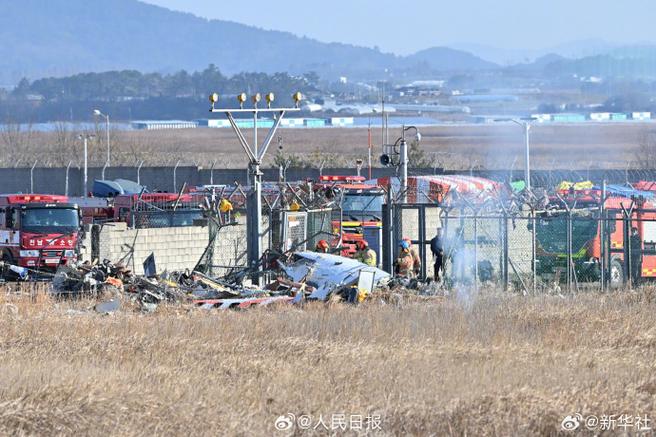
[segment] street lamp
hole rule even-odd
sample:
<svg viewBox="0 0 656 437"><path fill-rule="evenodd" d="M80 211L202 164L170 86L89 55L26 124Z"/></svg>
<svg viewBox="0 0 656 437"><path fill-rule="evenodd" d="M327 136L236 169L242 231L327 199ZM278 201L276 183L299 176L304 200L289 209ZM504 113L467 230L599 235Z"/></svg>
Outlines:
<svg viewBox="0 0 656 437"><path fill-rule="evenodd" d="M106 167L110 166L110 130L109 132L110 126L110 120L108 115L102 113L99 109L95 109L94 111L94 115L102 117L104 117L106 122L106 136L107 148ZM102 176L104 180L104 171Z"/></svg>
<svg viewBox="0 0 656 437"><path fill-rule="evenodd" d="M524 129L525 137L525 178L526 190L531 191L530 161L530 139L531 121L535 120L535 118L529 117L518 119L515 118L511 119L500 119L494 121L509 121L514 123L520 126Z"/></svg>
<svg viewBox="0 0 656 437"><path fill-rule="evenodd" d="M83 159L84 171L84 183L83 181L84 190L83 197L87 197L88 195L87 187L88 183L88 140L95 138L95 135L83 134L78 135L78 139L83 140L84 146L84 155Z"/></svg>
<svg viewBox="0 0 656 437"><path fill-rule="evenodd" d="M417 143L421 141L421 135L416 126L403 126L402 131L402 136L392 145L384 145L383 155L380 156L381 164L385 166L394 165L401 168L400 185L401 195L403 204L407 202L408 170L408 165L409 161L408 156L408 150L405 133L410 129L414 129L415 133L415 140ZM398 157L398 161L394 158Z"/></svg>

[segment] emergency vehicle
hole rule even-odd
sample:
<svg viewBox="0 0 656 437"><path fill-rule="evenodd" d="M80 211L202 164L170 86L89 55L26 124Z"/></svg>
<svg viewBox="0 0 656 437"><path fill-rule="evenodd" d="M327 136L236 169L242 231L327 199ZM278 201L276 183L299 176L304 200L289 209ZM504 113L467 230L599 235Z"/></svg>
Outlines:
<svg viewBox="0 0 656 437"><path fill-rule="evenodd" d="M58 195L17 194L13 195L0 195L0 247L3 261L10 264L40 270L55 270L58 266L72 263L77 260L80 229L80 208L75 204L70 202L68 197Z"/></svg>
<svg viewBox="0 0 656 437"><path fill-rule="evenodd" d="M379 252L379 243L382 230L382 207L386 192L379 186L365 183L365 178L358 176L320 176L319 183L315 186L319 189L330 190L334 196L341 196L341 215L338 211L333 215L332 225L334 235L341 235L342 255L347 256L353 256L357 251L357 241L366 240L373 250Z"/></svg>
<svg viewBox="0 0 656 437"><path fill-rule="evenodd" d="M630 250L640 254L640 266L639 277L643 279L656 278L656 204L642 197L637 190L633 197L613 196L612 190L604 203L605 227L603 236L601 222L601 191L596 189L587 190L563 192L560 200L556 201L552 199L552 205L557 206L564 201L572 211L571 235L572 257L578 281L582 282L599 280L602 253L601 246L604 241L607 249L608 279L611 287L620 287L625 281L628 270L625 262L627 246L625 240L629 237L631 228L637 228L641 246ZM536 241L537 274L557 273L565 270L567 262L567 237L568 213L562 204L559 209L550 209L539 215L536 221ZM631 211L630 221L624 218L625 211Z"/></svg>

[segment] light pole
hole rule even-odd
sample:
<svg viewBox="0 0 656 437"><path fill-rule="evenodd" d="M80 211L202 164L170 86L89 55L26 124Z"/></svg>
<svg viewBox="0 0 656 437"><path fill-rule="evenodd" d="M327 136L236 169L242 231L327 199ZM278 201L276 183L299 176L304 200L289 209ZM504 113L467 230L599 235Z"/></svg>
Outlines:
<svg viewBox="0 0 656 437"><path fill-rule="evenodd" d="M140 172L142 167L145 161L141 160L138 165L137 170L137 184L140 185Z"/></svg>
<svg viewBox="0 0 656 437"><path fill-rule="evenodd" d="M253 182L253 188L248 195L247 208L247 241L248 263L249 267L257 269L258 273L254 275L257 283L261 283L259 262L263 252L261 247L262 225L262 198L261 194L262 178L260 166L268 148L286 112L300 111L300 103L303 97L301 93L297 92L292 97L295 102L295 108L270 108L275 98L274 93L269 93L265 96L267 108L258 108L258 104L261 100L262 96L258 93L252 96L253 108L243 108L248 99L246 93L238 94L237 99L240 105L240 109L223 108L221 109L214 107L219 100L219 95L215 93L209 96L211 106L210 113L224 113L229 121L232 128L249 160L249 174ZM247 141L232 115L235 113L253 114L254 141L251 146ZM264 140L261 146L257 143L258 113L273 113L275 121Z"/></svg>
<svg viewBox="0 0 656 437"><path fill-rule="evenodd" d="M421 135L418 130L415 126L403 126L402 132L402 136L400 139L399 149L401 172L401 181L402 203L407 203L408 175L408 150L407 143L405 137L405 132L411 129L415 129L415 139L417 142L421 141Z"/></svg>
<svg viewBox="0 0 656 437"><path fill-rule="evenodd" d="M31 167L30 174L30 194L33 194L34 192L34 180L33 176L35 168L37 164L38 160L35 160L33 166Z"/></svg>
<svg viewBox="0 0 656 437"><path fill-rule="evenodd" d="M409 161L408 150L405 134L408 130L413 129L415 130L415 140L417 143L421 141L421 135L416 126L403 126L402 131L402 135L393 145L383 144L383 153L380 158L380 161L383 166L389 166L393 165L397 167L397 173L400 166L401 173L400 178L400 185L401 199L402 203L407 203L408 172L408 165Z"/></svg>
<svg viewBox="0 0 656 437"><path fill-rule="evenodd" d="M96 109L93 111L96 116L104 117L106 122L106 144L107 148L106 167L110 167L110 122L109 115L104 114L98 109ZM104 173L103 175L103 180L104 178Z"/></svg>
<svg viewBox="0 0 656 437"><path fill-rule="evenodd" d="M87 192L88 186L88 140L95 138L95 135L84 134L84 135L80 134L82 135L78 135L78 139L83 140L84 148L83 163L84 169L83 184L84 190L83 197L88 197L88 190Z"/></svg>
<svg viewBox="0 0 656 437"><path fill-rule="evenodd" d="M531 117L526 118L518 119L501 119L495 121L510 121L520 126L524 129L525 139L525 178L526 190L531 191L530 161L530 131L532 126L530 122L535 119Z"/></svg>
<svg viewBox="0 0 656 437"><path fill-rule="evenodd" d="M68 196L69 192L69 171L72 164L72 161L69 160L69 162L66 168L65 181L65 196Z"/></svg>

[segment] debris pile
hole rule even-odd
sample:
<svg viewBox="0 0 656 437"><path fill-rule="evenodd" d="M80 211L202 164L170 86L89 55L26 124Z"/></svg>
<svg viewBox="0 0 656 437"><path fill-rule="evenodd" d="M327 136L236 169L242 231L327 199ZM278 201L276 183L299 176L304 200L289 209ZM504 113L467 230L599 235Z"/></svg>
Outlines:
<svg viewBox="0 0 656 437"><path fill-rule="evenodd" d="M138 303L145 312L152 312L163 302L187 304L205 309L240 309L284 303L298 303L307 299L323 301L336 299L354 303L361 302L374 292L376 288L387 283L391 277L388 273L361 263L355 260L334 255L309 252L299 252L277 259L275 268L268 270L267 274L272 280L263 288L250 279L252 271L247 269L221 278L213 278L197 271L176 272L156 274L154 270L154 259L149 258L144 264L145 275L136 275L123 264L105 260L101 263L84 262L74 266L60 266L53 279L53 293L60 296L88 294L97 296L108 294L113 296L113 300L97 306L96 311L103 313L113 312L119 308L118 297L122 296Z"/></svg>

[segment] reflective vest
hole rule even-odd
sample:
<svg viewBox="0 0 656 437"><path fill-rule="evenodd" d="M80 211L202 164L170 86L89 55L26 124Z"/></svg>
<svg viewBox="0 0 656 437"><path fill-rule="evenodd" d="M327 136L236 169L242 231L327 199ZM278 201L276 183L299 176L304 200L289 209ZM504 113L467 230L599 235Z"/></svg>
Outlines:
<svg viewBox="0 0 656 437"><path fill-rule="evenodd" d="M407 277L411 277L414 272L414 260L412 254L408 251L402 251L397 258L396 262L397 268L397 272L399 276Z"/></svg>
<svg viewBox="0 0 656 437"><path fill-rule="evenodd" d="M377 256L375 251L369 248L357 252L356 259L361 262L368 266L375 267L377 266Z"/></svg>

